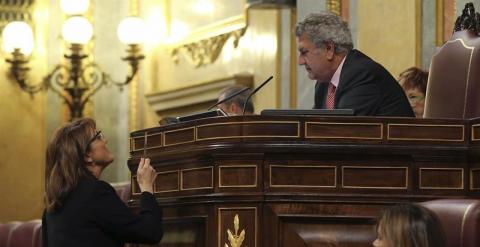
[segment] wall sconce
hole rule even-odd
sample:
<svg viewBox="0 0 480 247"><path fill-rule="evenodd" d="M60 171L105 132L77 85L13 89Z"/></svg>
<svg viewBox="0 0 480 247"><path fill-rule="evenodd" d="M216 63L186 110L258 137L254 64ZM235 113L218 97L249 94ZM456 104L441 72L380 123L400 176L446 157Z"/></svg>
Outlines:
<svg viewBox="0 0 480 247"><path fill-rule="evenodd" d="M139 45L145 41L145 26L143 20L138 17L128 17L121 21L118 27L117 32L120 41L128 46L127 51L127 56L121 59L128 63L130 67L129 73L124 81L120 82L113 81L111 77L103 71L96 63L88 61L88 55L84 51L84 46L91 40L93 33L93 27L86 18L77 14L85 12L88 8L88 0L61 0L62 8L66 14L71 15L64 23L62 30L62 37L69 45L69 54L65 54L66 64L59 64L46 76L41 83L31 84L28 80L28 66L29 56L33 49L34 39L31 27L26 22L11 22L3 30L3 47L6 53L11 54L11 58L5 59L10 65L10 73L22 89L32 95L42 90L50 89L56 92L68 106L70 111L70 120L81 118L86 104L93 95L103 86L113 84L121 88L132 81L138 70L140 60L144 59Z"/></svg>

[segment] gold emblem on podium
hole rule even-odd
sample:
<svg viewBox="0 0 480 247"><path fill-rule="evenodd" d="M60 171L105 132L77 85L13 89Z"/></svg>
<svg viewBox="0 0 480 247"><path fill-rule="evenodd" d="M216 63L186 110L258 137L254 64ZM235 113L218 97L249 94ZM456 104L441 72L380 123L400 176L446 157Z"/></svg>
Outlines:
<svg viewBox="0 0 480 247"><path fill-rule="evenodd" d="M233 234L230 229L227 229L228 239L228 240L230 244L229 246L226 242L225 245L225 247L241 247L242 244L245 238L245 230L242 230L240 234L241 235L238 235L239 225L239 219L238 214L235 214L234 219L234 229L235 233Z"/></svg>

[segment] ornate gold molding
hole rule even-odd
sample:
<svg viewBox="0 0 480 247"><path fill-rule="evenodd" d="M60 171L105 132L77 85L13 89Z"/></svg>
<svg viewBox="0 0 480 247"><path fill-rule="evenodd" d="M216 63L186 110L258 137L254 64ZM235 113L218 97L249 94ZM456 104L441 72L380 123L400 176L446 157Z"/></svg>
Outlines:
<svg viewBox="0 0 480 247"><path fill-rule="evenodd" d="M228 239L230 244L229 246L226 242L225 244L225 247L241 247L242 244L245 238L245 230L240 231L240 235L238 235L239 225L239 219L238 214L235 214L234 219L234 229L235 233L233 234L230 229L227 229L227 230Z"/></svg>
<svg viewBox="0 0 480 247"><path fill-rule="evenodd" d="M326 6L327 10L328 10L338 15L341 15L341 0L327 0L326 2Z"/></svg>
<svg viewBox="0 0 480 247"><path fill-rule="evenodd" d="M7 24L12 21L24 21L31 24L33 17L33 12L34 0L0 0L0 32Z"/></svg>
<svg viewBox="0 0 480 247"><path fill-rule="evenodd" d="M197 67L213 63L216 61L225 44L228 39L233 38L233 43L235 48L237 47L240 39L245 33L247 26L247 19L246 14L233 17L225 20L205 27L198 30L193 33L184 41L175 45L175 46L171 48L171 55L177 64L179 59L179 53L183 53L186 57L188 61Z"/></svg>

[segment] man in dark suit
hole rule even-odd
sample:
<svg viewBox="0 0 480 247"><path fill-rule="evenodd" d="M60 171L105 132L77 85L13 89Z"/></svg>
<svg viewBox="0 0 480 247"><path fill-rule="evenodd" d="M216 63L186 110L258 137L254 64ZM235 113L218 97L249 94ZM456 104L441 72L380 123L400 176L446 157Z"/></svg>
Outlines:
<svg viewBox="0 0 480 247"><path fill-rule="evenodd" d="M298 63L304 66L310 79L316 80L315 91L315 109L353 109L355 115L378 116L414 117L414 113L402 88L387 70L364 54L357 50L353 49L353 44L348 24L338 16L330 12L323 12L318 14L310 14L301 22L297 24L296 30L297 42L299 54Z"/></svg>

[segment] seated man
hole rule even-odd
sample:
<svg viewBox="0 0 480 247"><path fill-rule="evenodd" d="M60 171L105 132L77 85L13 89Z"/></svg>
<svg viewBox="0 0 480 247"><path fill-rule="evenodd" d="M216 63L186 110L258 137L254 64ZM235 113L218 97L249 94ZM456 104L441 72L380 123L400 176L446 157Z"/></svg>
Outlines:
<svg viewBox="0 0 480 247"><path fill-rule="evenodd" d="M364 54L354 49L350 31L346 22L342 21L340 17L330 12L324 12L317 14L310 14L301 22L297 24L296 30L297 42L299 54L298 63L306 68L309 78L316 81L315 92L315 109L354 109L354 115L411 117L415 116L401 87L387 70Z"/></svg>
<svg viewBox="0 0 480 247"><path fill-rule="evenodd" d="M229 115L243 115L243 108L248 95L252 91L248 90L218 105L219 108ZM227 98L236 93L246 88L246 87L238 85L233 85L224 89L219 95L218 101L222 101L223 99ZM254 107L251 99L247 104L245 110L245 115L250 115L254 113Z"/></svg>

